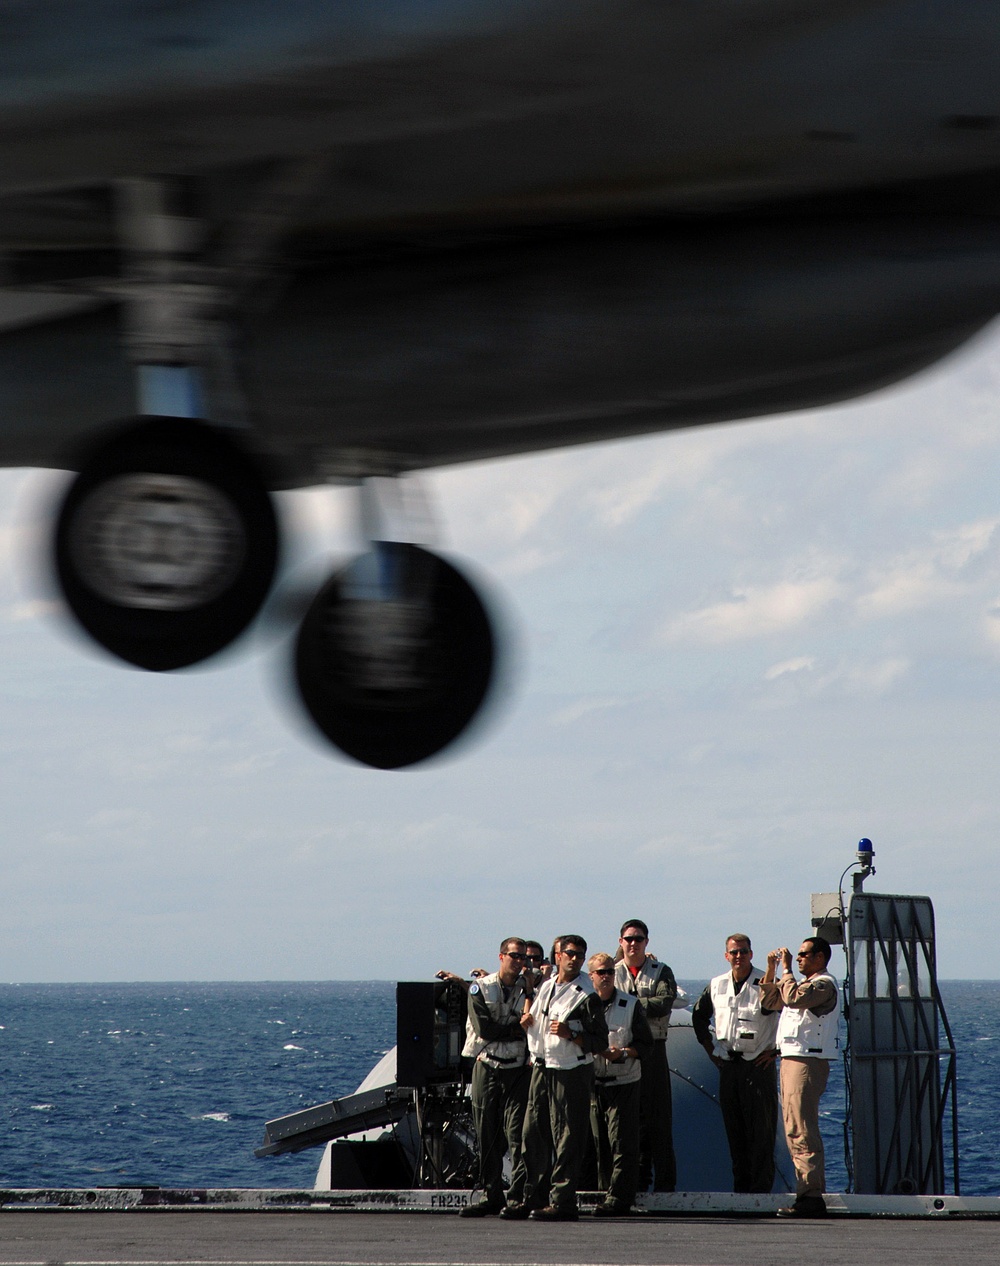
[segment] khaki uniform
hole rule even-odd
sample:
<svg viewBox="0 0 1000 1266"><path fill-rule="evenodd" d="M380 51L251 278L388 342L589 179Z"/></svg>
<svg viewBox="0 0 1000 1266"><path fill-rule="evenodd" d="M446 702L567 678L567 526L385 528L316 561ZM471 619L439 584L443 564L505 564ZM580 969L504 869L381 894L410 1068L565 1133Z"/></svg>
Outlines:
<svg viewBox="0 0 1000 1266"><path fill-rule="evenodd" d="M836 1050L836 1032L839 1013L839 995L834 979L824 972L799 982L788 972L779 981L760 984L762 1004L769 1009L783 1009L778 1032L778 1044L781 1055L780 1079L783 1121L789 1150L796 1173L796 1198L821 1198L825 1189L825 1154L819 1123L819 1103L828 1081L830 1061ZM812 1032L817 1034L815 1047L809 1044Z"/></svg>

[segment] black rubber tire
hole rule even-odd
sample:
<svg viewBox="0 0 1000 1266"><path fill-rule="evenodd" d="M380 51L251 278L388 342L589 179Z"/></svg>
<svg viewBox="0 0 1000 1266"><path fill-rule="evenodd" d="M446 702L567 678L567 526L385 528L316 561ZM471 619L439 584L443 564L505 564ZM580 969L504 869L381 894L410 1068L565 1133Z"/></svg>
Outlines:
<svg viewBox="0 0 1000 1266"><path fill-rule="evenodd" d="M53 542L55 569L65 600L80 624L101 646L128 663L153 671L168 671L200 662L228 646L255 618L271 586L278 562L278 529L273 504L257 464L230 435L186 418L141 418L116 432L92 451L60 507ZM101 496L132 476L173 477L203 489L208 499L223 509L232 544L229 569L204 601L196 600L178 609L151 609L144 603L107 595L81 562L90 556L86 524Z"/></svg>
<svg viewBox="0 0 1000 1266"><path fill-rule="evenodd" d="M496 655L495 640L487 611L473 587L453 565L416 545L382 543L405 578L404 593L420 596L425 616L417 650L407 665L413 670L411 683L383 690L365 683L363 657L345 645L337 624L353 599L346 596L356 562L333 575L318 593L301 624L295 647L294 674L303 705L319 729L336 748L360 763L379 769L398 769L431 758L457 739L480 710L493 680Z"/></svg>

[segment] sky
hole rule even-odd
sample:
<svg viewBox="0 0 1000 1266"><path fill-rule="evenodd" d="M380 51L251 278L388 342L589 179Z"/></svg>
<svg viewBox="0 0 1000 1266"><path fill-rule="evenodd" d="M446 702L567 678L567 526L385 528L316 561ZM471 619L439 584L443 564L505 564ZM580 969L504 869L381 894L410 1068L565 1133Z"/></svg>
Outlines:
<svg viewBox="0 0 1000 1266"><path fill-rule="evenodd" d="M507 631L506 689L476 736L451 757L409 771L375 772L343 761L309 735L287 692L288 640L270 620L212 664L179 674L146 674L120 666L67 630L39 576L36 557L54 477L36 472L0 471L0 857L0 977L9 981L425 979L438 968L493 967L502 937L580 932L594 949L614 950L621 921L639 916L651 926L651 949L688 980L722 971L725 935L746 929L762 963L766 950L809 934L810 892L834 891L862 836L873 839L877 871L867 891L930 894L936 905L939 973L944 979L1000 976L994 954L1000 855L1000 328L906 384L836 408L456 468L424 475L442 549L488 587ZM297 562L346 558L353 547L353 492L325 489L282 497Z"/></svg>

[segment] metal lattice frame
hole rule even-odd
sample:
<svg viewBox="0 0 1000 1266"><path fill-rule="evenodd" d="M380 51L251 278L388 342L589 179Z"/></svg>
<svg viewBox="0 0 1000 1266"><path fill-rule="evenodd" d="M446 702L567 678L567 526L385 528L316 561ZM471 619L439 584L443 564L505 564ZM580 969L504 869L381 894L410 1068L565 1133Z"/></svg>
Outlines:
<svg viewBox="0 0 1000 1266"><path fill-rule="evenodd" d="M876 1194L943 1194L945 1178L944 1149L945 1122L950 1113L950 1143L953 1192L959 1194L955 1047L937 984L933 909L929 898L854 893L848 919L850 1065L849 1070L855 1191Z"/></svg>

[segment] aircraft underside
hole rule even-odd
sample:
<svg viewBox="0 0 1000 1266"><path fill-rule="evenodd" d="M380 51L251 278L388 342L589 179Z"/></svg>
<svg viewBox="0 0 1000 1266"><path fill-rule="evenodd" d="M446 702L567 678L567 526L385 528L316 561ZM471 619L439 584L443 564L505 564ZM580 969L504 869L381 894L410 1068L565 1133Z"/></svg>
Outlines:
<svg viewBox="0 0 1000 1266"><path fill-rule="evenodd" d="M56 0L42 12L0 0L0 17L11 20L10 75L0 85L0 225L8 287L0 289L0 463L77 470L54 527L53 563L69 609L110 653L148 670L176 670L222 651L253 621L272 587L282 550L271 492L329 481L361 484L365 552L321 586L299 628L294 668L305 711L334 746L367 765L395 769L433 756L462 734L492 689L499 649L485 605L460 569L413 543L404 518L390 534L374 484L420 468L828 404L888 384L935 361L1000 311L1000 193L997 182L995 13L984 3L762 0L646 5L610 0L481 6L361 2L235 6L228 0L169 6L104 0L81 28L81 7Z"/></svg>

